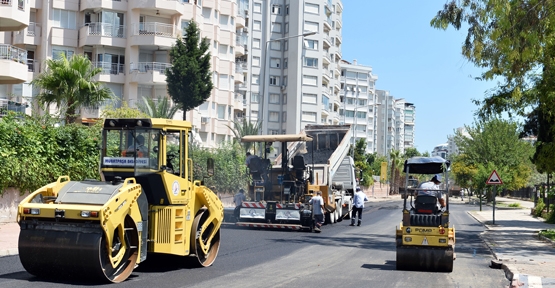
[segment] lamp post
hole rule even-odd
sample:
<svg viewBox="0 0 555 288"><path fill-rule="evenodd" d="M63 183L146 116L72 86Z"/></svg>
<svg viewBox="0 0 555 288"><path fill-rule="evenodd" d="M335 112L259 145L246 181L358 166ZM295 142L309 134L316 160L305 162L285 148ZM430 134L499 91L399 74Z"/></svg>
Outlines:
<svg viewBox="0 0 555 288"><path fill-rule="evenodd" d="M265 95L268 90L266 87L267 83L266 78L268 78L267 71L269 70L268 65L269 64L267 58L269 57L268 53L269 43L298 37L304 37L314 35L318 32L314 31L311 31L302 34L285 37L274 39L270 39L265 42L264 52L263 65L262 64L263 70L263 75L261 89L261 93L259 93L262 99L260 99L261 107L259 114L259 119L263 119L264 113L265 105L269 98ZM263 132L267 130L267 121L262 120L261 128ZM303 65L303 63L300 64Z"/></svg>

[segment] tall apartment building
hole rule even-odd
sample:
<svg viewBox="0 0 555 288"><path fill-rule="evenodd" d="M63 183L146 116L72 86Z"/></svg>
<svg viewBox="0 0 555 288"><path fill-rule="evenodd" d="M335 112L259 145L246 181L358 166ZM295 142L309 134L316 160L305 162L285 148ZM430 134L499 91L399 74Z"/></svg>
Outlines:
<svg viewBox="0 0 555 288"><path fill-rule="evenodd" d="M395 149L395 129L396 125L395 110L395 99L387 90L376 90L376 97L377 113L376 146L378 155L386 156L388 158L392 149Z"/></svg>
<svg viewBox="0 0 555 288"><path fill-rule="evenodd" d="M211 45L213 80L215 87L206 103L187 113L186 118L192 122L206 146L216 146L219 142L229 139L232 134L228 128L235 116L242 113L244 108L243 95L236 95L234 86L245 82L242 66L236 68L236 58L246 55L245 44L248 4L248 0L55 0L48 1L33 0L3 0L0 5L0 29L7 32L0 33L0 99L30 102L38 91L26 84L45 69L44 60L59 57L63 54L68 57L74 54L83 54L88 56L96 67L103 68L97 79L111 89L116 97L115 101L105 104L119 107L125 101L132 107L143 101L143 97L156 99L167 96L165 69L170 66L169 51L177 37L184 35L184 28L192 21L197 22L201 30L201 37L207 37ZM83 117L98 117L104 107L97 110L81 110ZM180 114L174 117L180 119L184 116Z"/></svg>
<svg viewBox="0 0 555 288"><path fill-rule="evenodd" d="M405 102L404 109L405 110L404 115L404 149L409 148L415 148L415 130L416 110L416 106L412 103Z"/></svg>
<svg viewBox="0 0 555 288"><path fill-rule="evenodd" d="M247 103L246 116L249 120L262 122L262 134L298 133L308 124L340 124L339 110L342 104L340 100L340 75L342 14L343 8L341 0L307 0L301 1L279 0L252 0L249 19L250 50L249 59L251 64L250 84L247 80Z"/></svg>
<svg viewBox="0 0 555 288"><path fill-rule="evenodd" d="M366 139L366 153L372 153L377 152L376 147L376 129L378 128L376 120L376 93L375 84L378 79L376 75L372 74L372 68L368 66L359 65L355 59L352 63L342 60L341 63L341 84L340 101L342 105L340 109L340 115L342 123L352 125L354 133L353 143L363 138Z"/></svg>
<svg viewBox="0 0 555 288"><path fill-rule="evenodd" d="M406 102L406 99L396 99L394 103L395 111L395 125L394 149L400 151L401 154L405 153L405 148L414 148L414 135L415 107L413 103Z"/></svg>

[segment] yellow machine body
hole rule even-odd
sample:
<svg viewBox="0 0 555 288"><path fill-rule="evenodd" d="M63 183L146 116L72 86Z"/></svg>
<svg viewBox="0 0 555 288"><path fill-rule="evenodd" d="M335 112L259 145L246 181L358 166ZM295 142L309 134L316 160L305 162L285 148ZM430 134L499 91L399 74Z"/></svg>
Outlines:
<svg viewBox="0 0 555 288"><path fill-rule="evenodd" d="M213 263L219 250L220 228L223 218L223 206L217 195L197 180L193 180L193 162L189 154L189 142L190 122L162 119L106 119L104 124L100 166L102 181L93 180L71 181L69 176L63 176L27 196L18 206L18 219L21 229L19 241L20 260L27 271L38 276L68 278L89 278L103 281L120 282L129 277L136 265L146 260L147 252L196 257L200 266L208 266ZM213 166L208 169L213 172Z"/></svg>

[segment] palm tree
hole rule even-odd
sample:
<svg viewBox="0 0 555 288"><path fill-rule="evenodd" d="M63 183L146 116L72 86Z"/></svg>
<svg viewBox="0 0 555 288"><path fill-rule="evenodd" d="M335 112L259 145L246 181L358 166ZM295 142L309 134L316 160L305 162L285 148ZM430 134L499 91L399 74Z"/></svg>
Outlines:
<svg viewBox="0 0 555 288"><path fill-rule="evenodd" d="M402 159L401 154L399 150L392 150L390 153L391 168L390 179L391 177L390 184L390 195L394 194L396 190L396 186L397 182L396 176L399 172L398 171L400 166L402 162Z"/></svg>
<svg viewBox="0 0 555 288"><path fill-rule="evenodd" d="M104 101L112 99L113 95L110 89L102 85L93 78L103 70L99 67L95 68L86 56L77 54L72 56L69 60L64 55L59 59L50 59L46 61L46 71L42 73L30 83L42 90L37 96L37 103L49 105L55 103L61 114L65 114L65 123L73 123L76 121L80 108L96 108Z"/></svg>
<svg viewBox="0 0 555 288"><path fill-rule="evenodd" d="M233 128L227 125L226 126L231 129L235 136L236 140L248 135L257 135L261 124L261 122L257 122L253 123L245 119L247 118L242 118L242 120L238 119L233 121ZM249 151L253 144L252 142L239 143L242 145L246 152Z"/></svg>
<svg viewBox="0 0 555 288"><path fill-rule="evenodd" d="M143 97L143 103L138 106L139 110L144 113L148 115L152 118L160 118L173 119L174 115L180 108L176 105L172 106L168 98L164 97L155 101L154 99Z"/></svg>

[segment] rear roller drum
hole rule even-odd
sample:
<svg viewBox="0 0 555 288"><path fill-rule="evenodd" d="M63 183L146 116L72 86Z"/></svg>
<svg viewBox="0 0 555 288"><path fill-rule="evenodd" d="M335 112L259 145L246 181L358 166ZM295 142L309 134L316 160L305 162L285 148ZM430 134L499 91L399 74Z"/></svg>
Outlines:
<svg viewBox="0 0 555 288"><path fill-rule="evenodd" d="M453 248L431 248L419 246L397 246L396 264L397 270L429 271L442 272L452 272L454 259L453 254Z"/></svg>
<svg viewBox="0 0 555 288"><path fill-rule="evenodd" d="M205 209L201 209L195 218L193 224L192 234L193 233L191 241L192 241L192 250L195 254L199 265L203 267L207 267L213 264L216 258L219 251L220 245L220 230L219 228L210 242L208 238L212 232L214 228L211 222L206 229L202 232L202 227L205 223L209 217L209 212ZM205 249L202 249L204 245Z"/></svg>

